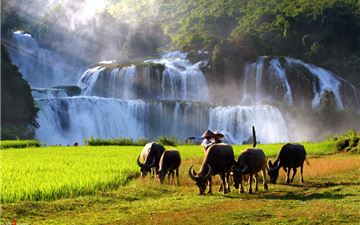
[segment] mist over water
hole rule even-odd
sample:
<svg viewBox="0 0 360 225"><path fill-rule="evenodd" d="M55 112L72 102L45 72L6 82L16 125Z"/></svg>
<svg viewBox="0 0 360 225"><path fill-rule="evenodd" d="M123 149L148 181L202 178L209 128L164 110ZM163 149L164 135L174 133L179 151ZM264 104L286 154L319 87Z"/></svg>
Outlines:
<svg viewBox="0 0 360 225"><path fill-rule="evenodd" d="M40 126L36 131L36 138L48 144L72 144L76 142L82 144L85 138L114 138L118 137L137 138L153 138L163 135L171 135L183 139L193 136L200 136L206 129L217 130L225 134L225 141L240 144L251 137L251 127L256 126L258 142L265 143L296 141L302 141L304 137L311 139L311 132L298 126L299 122L274 106L266 105L273 101L281 102L288 106L307 107L317 110L323 96L328 90L334 94L337 108L360 110L360 93L353 85L327 70L289 57L271 57L263 56L245 66L241 84L234 82L233 88L218 83L219 92L209 85L209 76L202 71L208 65L208 60L190 61L186 52L174 51L160 53L156 52L157 48L165 46L163 38L155 33L154 26L140 26L117 21L106 11L107 1L59 1L55 0L35 1L31 4L19 0L9 3L22 15L31 21L44 21L50 28L46 39L39 33L32 35L19 31L14 33L8 45L13 63L19 67L21 72L33 89L32 93L38 107L40 108L38 122ZM80 96L70 97L64 89L54 86L76 85L81 88ZM236 103L231 105L217 99L228 99Z"/></svg>

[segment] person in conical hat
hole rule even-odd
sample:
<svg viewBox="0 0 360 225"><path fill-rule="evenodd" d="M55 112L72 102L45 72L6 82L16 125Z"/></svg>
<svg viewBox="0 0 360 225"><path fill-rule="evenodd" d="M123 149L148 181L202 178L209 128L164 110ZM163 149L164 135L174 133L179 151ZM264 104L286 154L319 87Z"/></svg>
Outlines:
<svg viewBox="0 0 360 225"><path fill-rule="evenodd" d="M217 131L215 131L214 130L213 135L212 143L222 143L221 137L222 139L224 136L223 134Z"/></svg>
<svg viewBox="0 0 360 225"><path fill-rule="evenodd" d="M201 137L204 138L209 139L207 138L211 138L215 135L214 134L212 131L208 130L204 132Z"/></svg>
<svg viewBox="0 0 360 225"><path fill-rule="evenodd" d="M208 146L212 144L211 138L212 140L214 136L214 133L212 131L208 130L206 131L205 131L201 137L204 138L203 143L202 141L201 146L203 146L204 150L205 151Z"/></svg>

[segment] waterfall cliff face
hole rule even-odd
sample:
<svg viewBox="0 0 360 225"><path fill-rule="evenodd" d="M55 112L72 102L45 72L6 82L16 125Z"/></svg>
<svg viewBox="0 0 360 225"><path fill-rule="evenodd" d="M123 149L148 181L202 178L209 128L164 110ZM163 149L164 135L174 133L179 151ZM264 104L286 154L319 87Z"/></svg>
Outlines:
<svg viewBox="0 0 360 225"><path fill-rule="evenodd" d="M354 86L329 71L292 58L260 57L256 62L248 63L244 69L244 74L243 91L241 105L229 106L216 106L211 103L206 77L201 70L206 65L207 61L192 63L187 58L187 54L179 51L164 53L159 58L149 59L139 63L122 65L115 62L100 62L89 68L75 79L68 76L69 64L54 52L41 48L31 36L22 32L15 32L10 56L33 88L32 94L39 109L38 122L40 126L36 131L36 138L47 144L64 144L83 143L83 140L91 137L98 138L112 138L121 137L137 139L145 137L150 139L163 135L172 135L181 139L193 136L200 136L205 129L217 130L225 134L225 141L240 144L251 137L251 127L256 126L258 141L262 143L285 142L291 140L286 123L281 113L276 107L262 104L274 101L281 101L289 105L304 106L317 108L325 91L333 91L338 108L360 108L359 93ZM50 88L64 84L77 85L82 89L80 96L72 96L80 91L77 87L66 88L62 87Z"/></svg>
<svg viewBox="0 0 360 225"><path fill-rule="evenodd" d="M350 83L331 72L323 68L311 64L305 63L300 60L287 57L260 57L256 62L248 63L244 71L243 96L241 103L251 105L262 104L271 101L281 101L289 105L295 105L301 107L310 107L314 109L318 108L321 100L326 91L334 93L336 104L339 109L350 109L359 111L360 107L359 96L359 91Z"/></svg>
<svg viewBox="0 0 360 225"><path fill-rule="evenodd" d="M74 83L76 79L76 75L79 69L79 68L66 60L58 54L48 49L40 47L33 37L29 34L19 31L13 33L11 46L8 48L13 64L17 65L24 79L28 81L31 87L36 87L40 88L51 87L57 85L69 85Z"/></svg>
<svg viewBox="0 0 360 225"><path fill-rule="evenodd" d="M240 140L245 141L252 137L252 131L249 127L255 126L257 131L257 140L261 140L260 143L266 143L283 142L289 140L288 131L286 123L279 110L275 107L264 105L259 106L243 106L221 107L215 107L210 110L210 120L209 128L212 130L220 130L224 132L226 139L233 143L239 143Z"/></svg>
<svg viewBox="0 0 360 225"><path fill-rule="evenodd" d="M154 138L163 135L173 135L183 139L200 133L207 128L208 118L209 104L199 103L191 103L170 101L156 102L148 102L141 100L125 100L110 98L80 96L78 97L68 97L48 99L37 99L37 104L40 109L38 122L40 126L36 133L37 139L45 141L49 144L62 144L80 142L91 137L102 138L111 138L122 137L138 139L143 137Z"/></svg>
<svg viewBox="0 0 360 225"><path fill-rule="evenodd" d="M82 88L82 95L93 96L109 97L127 99L146 99L169 100L200 101L209 101L209 92L206 80L201 70L201 66L206 62L201 62L193 64L186 58L186 54L178 52L165 54L159 59L147 60L137 65L109 65L103 64L87 70L79 79L78 86Z"/></svg>

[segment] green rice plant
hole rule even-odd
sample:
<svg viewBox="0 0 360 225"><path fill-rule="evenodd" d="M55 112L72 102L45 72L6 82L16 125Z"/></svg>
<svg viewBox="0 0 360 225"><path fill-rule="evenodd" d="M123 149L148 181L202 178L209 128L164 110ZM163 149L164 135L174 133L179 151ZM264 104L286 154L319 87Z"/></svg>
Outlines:
<svg viewBox="0 0 360 225"><path fill-rule="evenodd" d="M1 202L15 202L27 200L31 201L48 200L92 194L100 190L114 189L127 183L129 179L138 175L138 167L136 163L137 156L142 148L130 147L83 147L57 147L29 148L17 151L12 151L6 150L0 152L1 156Z"/></svg>
<svg viewBox="0 0 360 225"><path fill-rule="evenodd" d="M21 148L36 147L40 147L40 143L36 140L6 140L4 141L0 141L0 149L17 148Z"/></svg>
<svg viewBox="0 0 360 225"><path fill-rule="evenodd" d="M27 201L53 200L63 198L72 198L77 196L92 195L99 191L113 190L124 185L131 179L139 175L139 169L137 165L136 160L142 149L142 146L80 146L78 147L48 147L19 149L18 151L6 150L0 151L1 189L1 202L5 203ZM179 150L182 160L190 160L192 164L198 165L201 160L204 156L203 148L199 145L179 145L175 147L166 146L167 149L175 149ZM318 143L303 143L307 151L308 155L323 155L331 153L335 142L326 141ZM263 144L256 146L263 149L268 158L276 157L283 144ZM234 145L233 148L236 159L245 148L252 145ZM189 168L181 168L181 170L185 170Z"/></svg>

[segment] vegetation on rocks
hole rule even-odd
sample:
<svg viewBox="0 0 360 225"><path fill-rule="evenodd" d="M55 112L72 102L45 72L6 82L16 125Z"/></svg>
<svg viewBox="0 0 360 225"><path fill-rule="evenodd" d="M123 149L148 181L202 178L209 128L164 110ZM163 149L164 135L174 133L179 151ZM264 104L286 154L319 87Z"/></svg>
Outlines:
<svg viewBox="0 0 360 225"><path fill-rule="evenodd" d="M17 67L12 64L8 54L3 44L1 47L1 139L32 139L34 136L34 130L38 125L36 121L38 108L35 107L33 98L32 97L30 87L19 72Z"/></svg>
<svg viewBox="0 0 360 225"><path fill-rule="evenodd" d="M338 152L343 152L360 153L360 132L355 132L357 131L353 129L348 131L344 134L336 137L334 137L335 143L335 150Z"/></svg>

